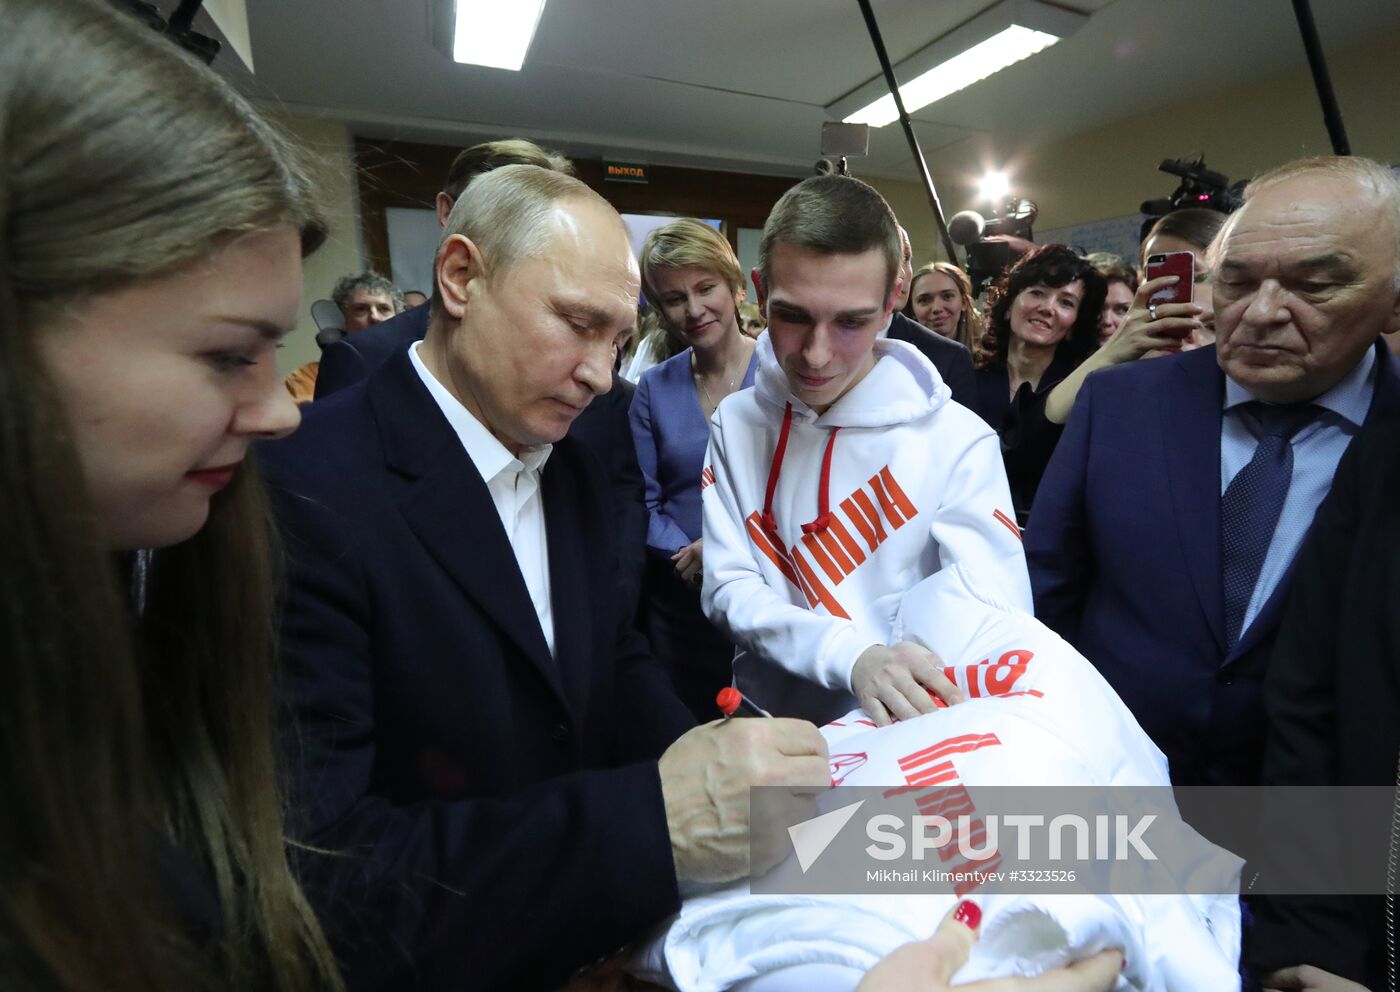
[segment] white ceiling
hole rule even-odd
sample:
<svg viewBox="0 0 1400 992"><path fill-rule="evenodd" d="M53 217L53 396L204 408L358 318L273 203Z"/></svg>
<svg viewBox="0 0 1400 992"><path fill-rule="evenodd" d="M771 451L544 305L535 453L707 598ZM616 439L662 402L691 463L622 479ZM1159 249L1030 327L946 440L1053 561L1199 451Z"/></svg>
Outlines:
<svg viewBox="0 0 1400 992"><path fill-rule="evenodd" d="M251 92L299 111L324 112L349 122L358 136L459 143L509 135L541 138L573 156L606 155L668 164L804 175L818 156L824 106L880 73L856 0L548 0L531 50L521 73L455 64L431 44L428 0L247 0L257 74ZM926 156L987 133L1023 146L1068 136L1217 88L1305 66L1303 50L1289 0L1069 0L1061 5L1092 15L1082 30L1047 51L914 114L916 131ZM991 5L993 0L873 0L887 48L897 62ZM1370 38L1400 32L1398 0L1312 0L1319 31L1330 58ZM905 138L897 124L872 132L870 157L858 167L862 174L909 180L916 178ZM1394 78L1389 66L1377 79Z"/></svg>

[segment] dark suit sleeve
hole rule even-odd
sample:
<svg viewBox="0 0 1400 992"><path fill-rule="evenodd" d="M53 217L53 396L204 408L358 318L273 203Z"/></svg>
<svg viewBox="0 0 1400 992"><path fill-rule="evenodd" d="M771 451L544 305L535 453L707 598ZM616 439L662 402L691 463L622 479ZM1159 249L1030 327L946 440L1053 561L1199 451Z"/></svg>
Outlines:
<svg viewBox="0 0 1400 992"><path fill-rule="evenodd" d="M1293 584L1265 684L1265 701L1270 727L1263 774L1264 785L1319 785L1340 783L1336 742L1336 683L1343 660L1338 656L1338 621L1345 613L1340 598L1346 586L1347 561L1357 545L1364 461L1355 443L1339 465L1330 493L1319 510L1297 562ZM1310 964L1358 982L1366 981L1367 931L1357 914L1355 900L1347 897L1275 897L1259 900L1254 907L1256 920L1246 942L1246 963L1263 973L1295 964ZM1309 832L1326 838L1340 835L1318 827L1318 820L1309 818ZM1323 849L1309 859L1309 871L1324 870L1314 859L1329 854Z"/></svg>
<svg viewBox="0 0 1400 992"><path fill-rule="evenodd" d="M401 981L409 962L435 961L431 974L453 973L461 979L437 988L554 987L575 967L612 951L677 909L679 904L656 760L560 776L506 797L395 802L391 783L376 780L376 710L391 693L375 681L370 626L375 610L371 582L357 561L355 528L318 501L282 493L277 503L289 560L281 636L287 696L296 720L288 734L294 831L314 849L298 851L298 868L337 948L351 990L414 987ZM644 751L661 747L659 731L651 734Z"/></svg>
<svg viewBox="0 0 1400 992"><path fill-rule="evenodd" d="M611 423L608 474L618 527L619 541L619 570L618 584L621 601L629 618L634 615L638 604L645 565L645 547L648 524L644 482L633 440L629 411L636 387L614 373L614 386L605 399L610 403L609 418Z"/></svg>
<svg viewBox="0 0 1400 992"><path fill-rule="evenodd" d="M1092 565L1086 496L1090 435L1093 416L1093 375L1085 382L1063 434L1041 480L1025 534L1025 547L1037 617L1071 643L1076 642Z"/></svg>
<svg viewBox="0 0 1400 992"><path fill-rule="evenodd" d="M966 348L960 347L956 356L951 357L944 369L940 370L952 393L952 399L971 410L976 410L977 396L976 380L971 355Z"/></svg>
<svg viewBox="0 0 1400 992"><path fill-rule="evenodd" d="M315 389L314 398L319 400L364 379L368 373L362 354L347 340L343 338L330 344L323 349Z"/></svg>

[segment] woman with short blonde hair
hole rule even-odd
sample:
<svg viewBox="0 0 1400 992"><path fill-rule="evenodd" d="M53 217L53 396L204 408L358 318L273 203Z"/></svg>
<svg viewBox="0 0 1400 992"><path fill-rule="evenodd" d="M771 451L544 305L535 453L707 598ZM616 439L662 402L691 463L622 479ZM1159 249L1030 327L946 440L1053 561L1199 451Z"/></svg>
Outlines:
<svg viewBox="0 0 1400 992"><path fill-rule="evenodd" d="M715 692L730 682L733 647L702 613L699 595L703 553L701 495L705 454L713 411L731 393L753 384L755 341L741 332L738 307L743 298L741 269L731 246L720 232L696 219L678 219L650 233L639 254L644 291L666 331L686 345L684 350L643 373L631 407L632 429L645 482L648 512L648 578L641 620L658 657L666 664L683 700L702 723L713 717Z"/></svg>

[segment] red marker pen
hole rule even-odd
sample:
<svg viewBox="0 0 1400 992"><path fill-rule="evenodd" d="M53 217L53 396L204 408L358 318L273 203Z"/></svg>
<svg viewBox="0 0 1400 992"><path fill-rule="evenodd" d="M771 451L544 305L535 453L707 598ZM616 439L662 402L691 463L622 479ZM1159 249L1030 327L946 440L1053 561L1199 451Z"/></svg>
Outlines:
<svg viewBox="0 0 1400 992"><path fill-rule="evenodd" d="M734 687L726 687L717 694L716 702L725 719L737 716L772 718L771 714L759 707Z"/></svg>

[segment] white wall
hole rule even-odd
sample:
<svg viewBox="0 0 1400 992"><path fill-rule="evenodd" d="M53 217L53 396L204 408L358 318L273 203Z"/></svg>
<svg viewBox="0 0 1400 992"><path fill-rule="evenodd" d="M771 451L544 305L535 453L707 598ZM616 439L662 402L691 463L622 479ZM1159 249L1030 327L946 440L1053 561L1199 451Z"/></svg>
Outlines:
<svg viewBox="0 0 1400 992"><path fill-rule="evenodd" d="M310 316L310 305L314 300L327 297L338 278L363 267L353 160L353 143L348 127L343 122L292 117L269 113L307 152L312 176L329 229L327 242L304 263L302 307L299 322L278 353L278 366L285 373L319 357L319 349L315 342L316 327Z"/></svg>

